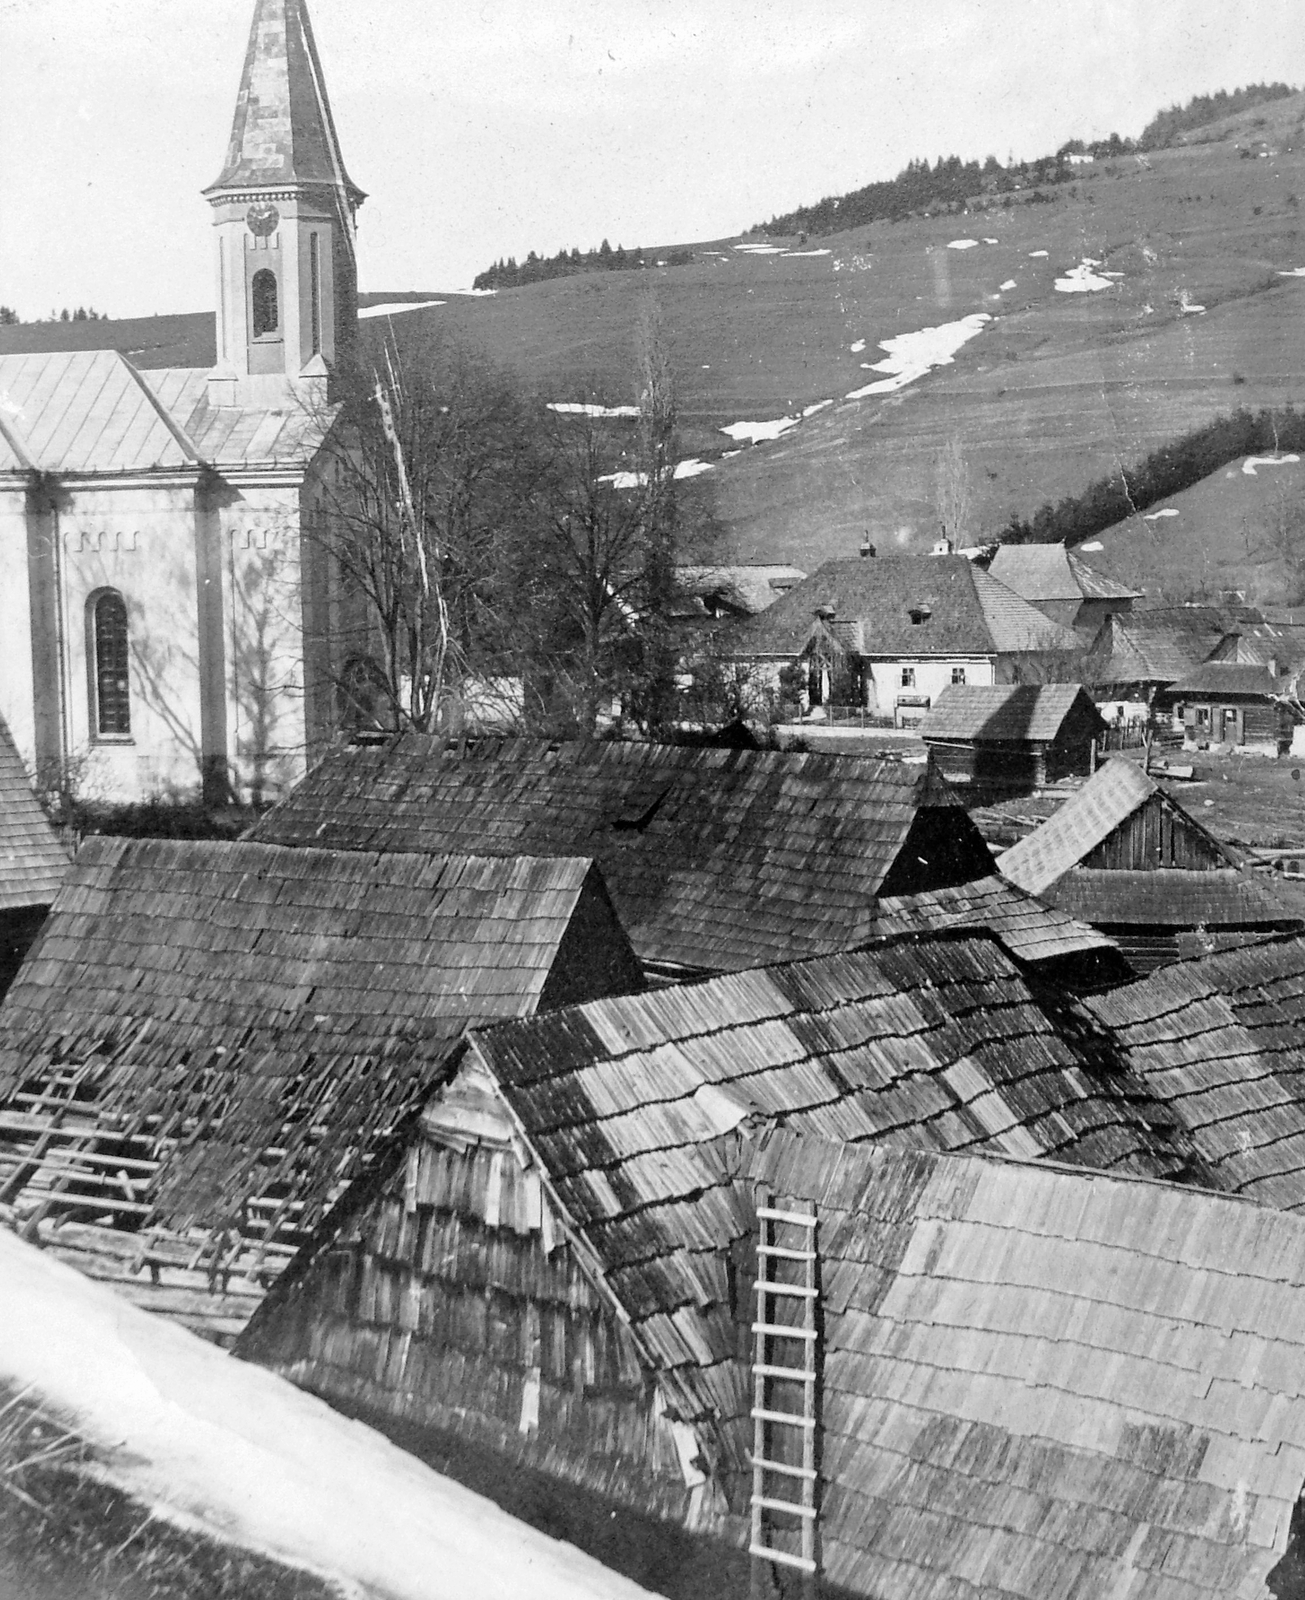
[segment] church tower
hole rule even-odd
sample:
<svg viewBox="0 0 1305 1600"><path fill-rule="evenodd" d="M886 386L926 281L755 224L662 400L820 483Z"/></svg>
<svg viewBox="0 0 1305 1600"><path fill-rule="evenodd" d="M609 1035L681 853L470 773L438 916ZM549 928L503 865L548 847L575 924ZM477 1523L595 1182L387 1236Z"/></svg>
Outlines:
<svg viewBox="0 0 1305 1600"><path fill-rule="evenodd" d="M214 209L218 268L217 364L208 381L211 405L277 404L288 387L325 390L329 378L351 364L356 338L357 292L354 215L365 197L345 172L305 0L257 0L226 160L218 180L203 192Z"/></svg>

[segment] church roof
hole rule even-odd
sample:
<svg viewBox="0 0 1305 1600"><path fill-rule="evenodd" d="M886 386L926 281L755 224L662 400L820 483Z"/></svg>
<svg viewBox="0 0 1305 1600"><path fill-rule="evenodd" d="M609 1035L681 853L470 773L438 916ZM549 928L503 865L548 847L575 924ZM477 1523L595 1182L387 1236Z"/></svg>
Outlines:
<svg viewBox="0 0 1305 1600"><path fill-rule="evenodd" d="M208 191L314 184L345 190L352 206L365 197L345 172L305 0L257 0L227 155L221 174Z"/></svg>
<svg viewBox="0 0 1305 1600"><path fill-rule="evenodd" d="M329 422L289 393L281 406L211 407L208 398L206 369L164 369L143 374L117 350L0 356L0 472L125 473L193 468L206 464L218 467L301 465L319 448Z"/></svg>

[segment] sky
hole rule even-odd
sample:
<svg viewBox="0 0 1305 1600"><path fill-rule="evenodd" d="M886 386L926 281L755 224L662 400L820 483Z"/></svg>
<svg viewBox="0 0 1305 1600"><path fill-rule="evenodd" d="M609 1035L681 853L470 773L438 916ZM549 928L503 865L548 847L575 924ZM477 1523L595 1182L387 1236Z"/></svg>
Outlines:
<svg viewBox="0 0 1305 1600"><path fill-rule="evenodd" d="M794 206L892 175L914 157L1038 156L1071 138L1137 134L1156 110L1199 93L1270 79L1305 84L1305 40L1297 0L723 0L308 0L347 167L370 197L360 214L359 257L363 291L455 290L498 257L610 243L651 246L727 237ZM61 306L91 305L118 317L209 308L214 294L208 211L198 192L217 176L228 134L254 0L0 0L0 300L30 320Z"/></svg>

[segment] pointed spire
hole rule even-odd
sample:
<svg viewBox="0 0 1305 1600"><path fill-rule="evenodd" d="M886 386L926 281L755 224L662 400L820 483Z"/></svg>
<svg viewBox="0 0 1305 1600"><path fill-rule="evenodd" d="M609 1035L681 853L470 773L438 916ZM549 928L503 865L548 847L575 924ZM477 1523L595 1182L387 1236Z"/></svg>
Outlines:
<svg viewBox="0 0 1305 1600"><path fill-rule="evenodd" d="M350 180L344 168L305 0L257 0L227 157L221 174L205 195L224 190L328 184L346 199L352 211L365 196Z"/></svg>

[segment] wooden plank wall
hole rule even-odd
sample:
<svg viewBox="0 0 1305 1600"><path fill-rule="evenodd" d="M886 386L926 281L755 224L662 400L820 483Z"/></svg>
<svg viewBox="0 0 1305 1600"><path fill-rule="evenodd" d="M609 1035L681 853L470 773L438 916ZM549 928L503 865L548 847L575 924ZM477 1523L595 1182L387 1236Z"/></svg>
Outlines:
<svg viewBox="0 0 1305 1600"><path fill-rule="evenodd" d="M1082 859L1082 867L1112 870L1150 870L1168 867L1190 870L1226 869L1230 863L1200 828L1158 792L1143 803L1098 846Z"/></svg>

